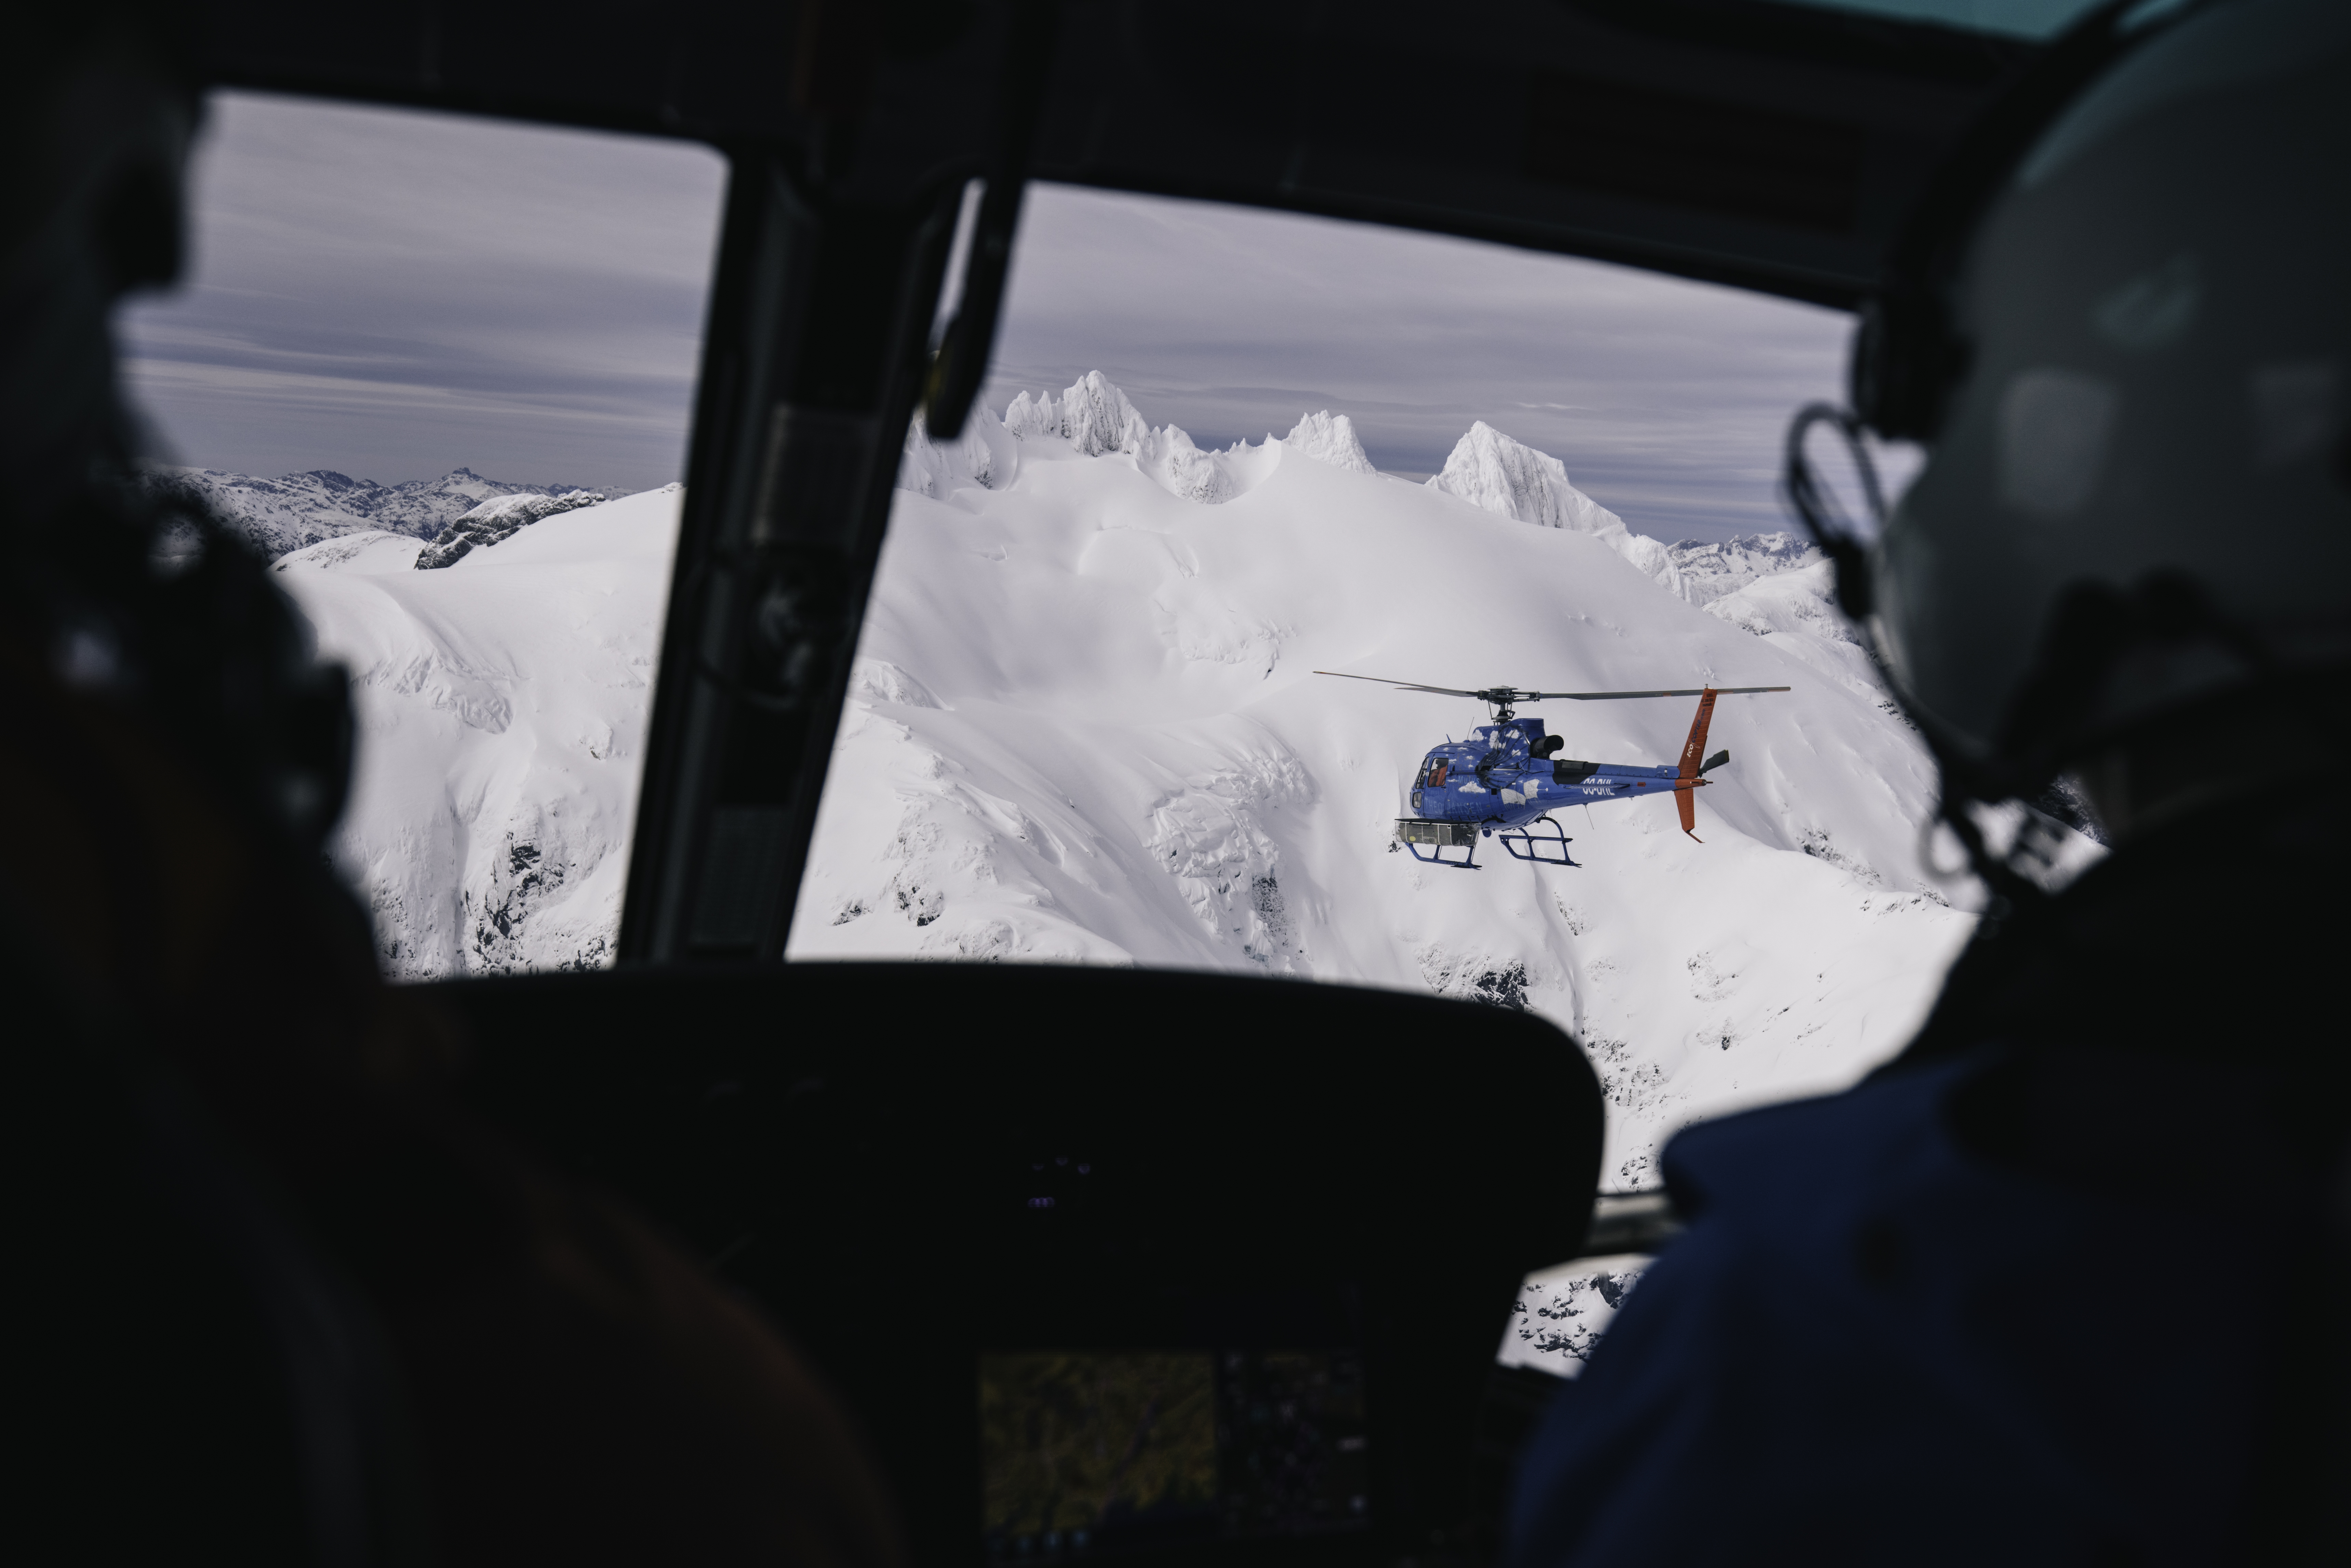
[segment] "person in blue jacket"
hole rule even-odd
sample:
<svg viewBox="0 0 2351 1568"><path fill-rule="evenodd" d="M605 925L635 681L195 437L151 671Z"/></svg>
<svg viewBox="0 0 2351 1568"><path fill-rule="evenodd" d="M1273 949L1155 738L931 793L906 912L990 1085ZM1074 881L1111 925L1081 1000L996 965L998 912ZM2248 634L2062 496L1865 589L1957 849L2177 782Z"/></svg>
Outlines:
<svg viewBox="0 0 2351 1568"><path fill-rule="evenodd" d="M2351 882L2344 762L2351 626L2351 7L2328 0L2109 6L2064 42L1959 155L1909 232L1856 343L1855 411L1829 422L1927 443L1929 461L1872 546L1831 538L1844 601L1873 635L1900 700L1943 764L1947 815L1989 884L1989 909L1917 1040L1850 1092L1729 1118L1681 1133L1662 1162L1687 1228L1642 1279L1580 1379L1559 1393L1523 1458L1511 1518L1510 1568L1699 1563L2120 1564L2351 1562L2351 1040L2337 997ZM2063 776L2086 796L2114 852L2053 895L2032 873L2035 832L1991 832L1980 803L2038 798ZM1790 492L1803 510L1820 493L1792 455Z"/></svg>

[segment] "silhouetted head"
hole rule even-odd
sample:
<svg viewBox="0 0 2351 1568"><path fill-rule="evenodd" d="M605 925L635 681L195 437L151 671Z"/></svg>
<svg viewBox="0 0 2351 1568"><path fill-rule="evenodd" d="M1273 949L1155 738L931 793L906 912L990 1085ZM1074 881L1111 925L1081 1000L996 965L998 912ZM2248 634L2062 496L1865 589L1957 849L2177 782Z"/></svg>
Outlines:
<svg viewBox="0 0 2351 1568"><path fill-rule="evenodd" d="M1923 402L1862 412L1882 429L1925 437L1931 455L1876 549L1870 582L1876 633L1906 704L1932 736L1960 793L2032 790L2060 767L2078 769L2103 810L2126 831L2156 807L2268 779L2321 741L2351 663L2351 8L2335 0L2243 0L2172 10L2162 23L2116 37L2120 53L2046 123L1995 184L1934 287L1935 343L1912 343L1914 365L1934 367Z"/></svg>
<svg viewBox="0 0 2351 1568"><path fill-rule="evenodd" d="M118 392L110 317L125 294L175 279L183 252L185 164L202 101L175 7L96 0L16 23L7 39L16 92L0 99L0 632L74 690L136 713L215 787L220 802L301 854L314 854L340 810L349 779L351 729L342 673L315 661L308 629L268 578L266 565L183 494L142 483L133 469L137 447Z"/></svg>
<svg viewBox="0 0 2351 1568"><path fill-rule="evenodd" d="M0 99L0 468L18 488L12 507L44 514L60 494L85 484L91 464L120 464L131 445L116 393L109 316L130 290L170 283L180 272L183 250L185 163L201 104L168 10L159 5L99 2L42 7L9 26L12 89Z"/></svg>

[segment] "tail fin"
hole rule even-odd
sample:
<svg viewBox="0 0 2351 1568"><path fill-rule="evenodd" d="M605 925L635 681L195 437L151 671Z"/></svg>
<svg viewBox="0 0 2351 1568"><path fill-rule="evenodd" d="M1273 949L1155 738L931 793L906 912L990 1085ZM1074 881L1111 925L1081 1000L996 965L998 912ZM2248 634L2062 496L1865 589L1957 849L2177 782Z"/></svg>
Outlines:
<svg viewBox="0 0 2351 1568"><path fill-rule="evenodd" d="M1703 687L1693 724L1680 758L1677 787L1675 791L1682 830L1695 840L1694 798L1696 784L1700 776L1710 719L1718 693L1710 687Z"/></svg>

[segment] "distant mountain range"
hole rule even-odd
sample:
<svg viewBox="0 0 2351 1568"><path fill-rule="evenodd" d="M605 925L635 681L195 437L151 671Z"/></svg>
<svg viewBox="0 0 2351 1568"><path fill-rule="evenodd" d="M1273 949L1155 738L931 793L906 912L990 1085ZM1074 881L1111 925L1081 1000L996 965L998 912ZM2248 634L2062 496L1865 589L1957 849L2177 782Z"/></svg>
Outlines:
<svg viewBox="0 0 2351 1568"><path fill-rule="evenodd" d="M523 495L559 497L588 493L586 486L512 483L487 479L463 466L437 478L385 486L328 470L314 470L270 479L217 470L182 467L154 469L152 483L179 491L205 505L223 520L240 529L265 556L273 559L308 546L362 530L382 530L429 540L482 503L502 497Z"/></svg>

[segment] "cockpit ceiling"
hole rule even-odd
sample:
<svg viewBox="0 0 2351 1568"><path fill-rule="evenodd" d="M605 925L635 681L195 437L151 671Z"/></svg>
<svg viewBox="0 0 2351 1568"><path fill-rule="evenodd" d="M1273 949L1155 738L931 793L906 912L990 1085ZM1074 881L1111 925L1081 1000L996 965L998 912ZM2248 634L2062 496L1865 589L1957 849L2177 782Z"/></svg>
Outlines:
<svg viewBox="0 0 2351 1568"><path fill-rule="evenodd" d="M1942 150L2037 46L2016 30L1943 25L1956 16L2064 10L2069 0L1842 0L1828 5L1760 0L1507 0L1457 13L1402 0L1206 0L1176 10L1135 0L1064 3L1030 170L1036 178L1321 212L1598 256L1842 306L1869 288L1891 235ZM207 74L220 84L420 104L782 149L832 201L900 206L980 171L997 122L1012 0L818 0L757 5L705 0L603 0L555 12L515 0L292 5L280 0L214 0L201 12Z"/></svg>
<svg viewBox="0 0 2351 1568"><path fill-rule="evenodd" d="M1820 6L1909 22L1930 24L1961 31L2040 41L2050 39L2094 9L2100 0L1802 0Z"/></svg>

